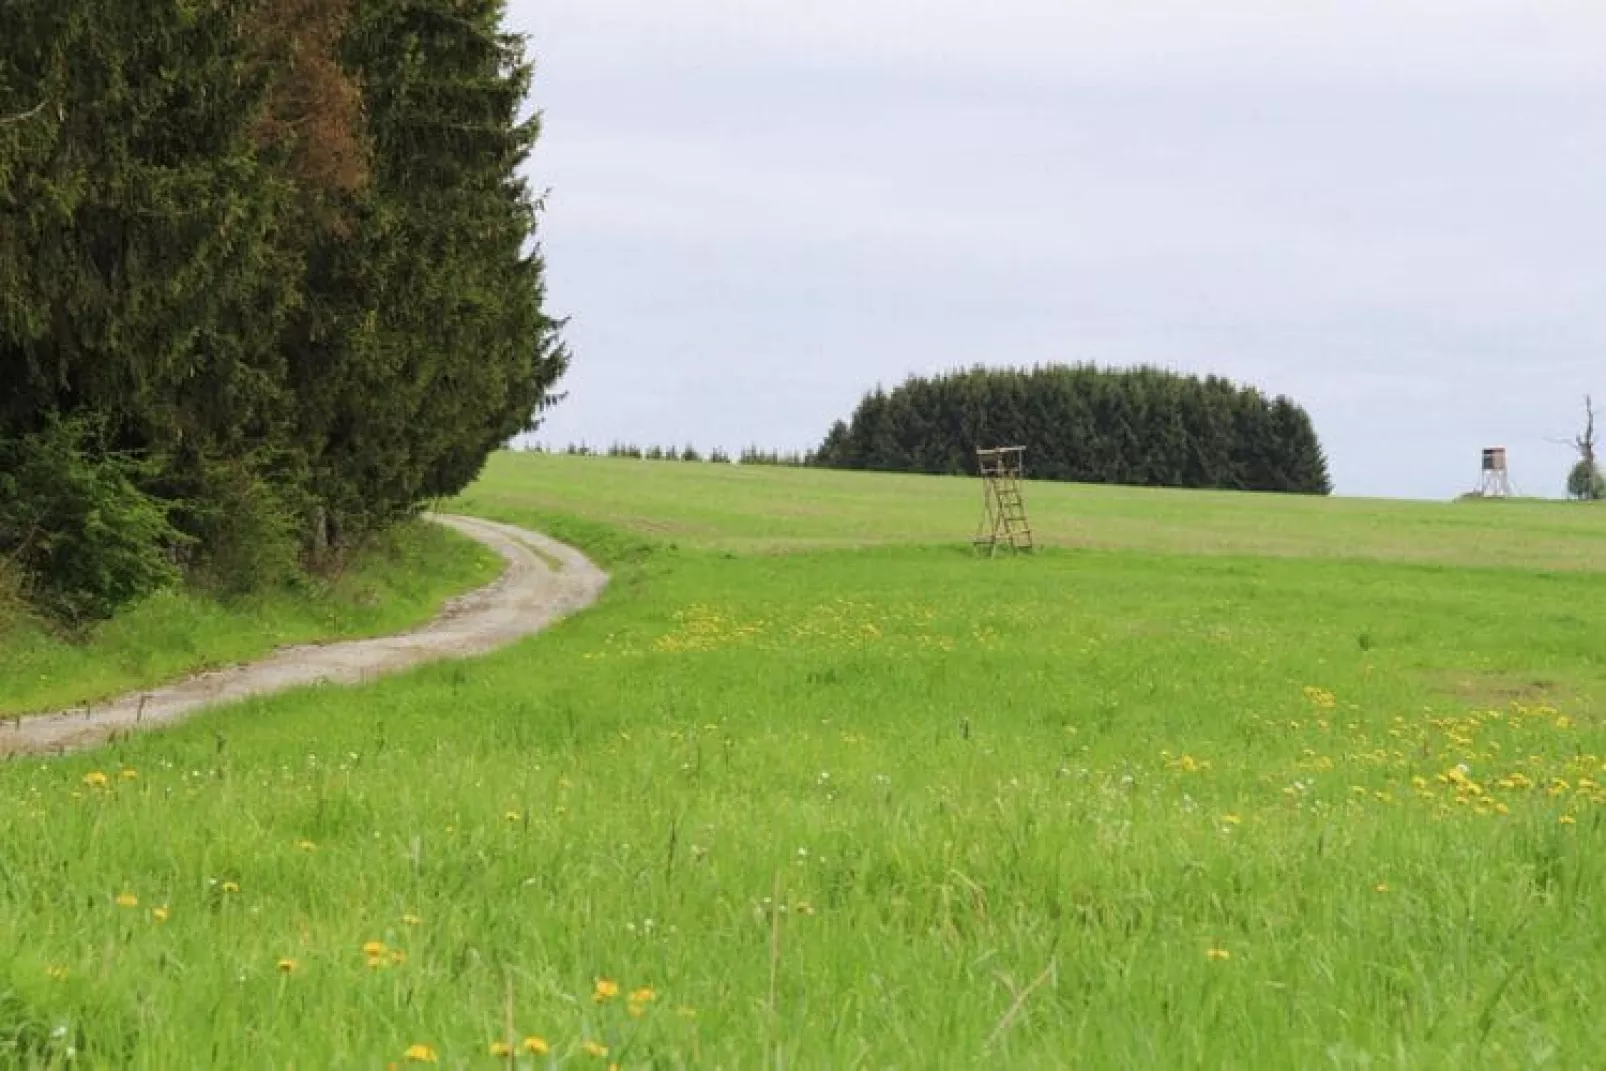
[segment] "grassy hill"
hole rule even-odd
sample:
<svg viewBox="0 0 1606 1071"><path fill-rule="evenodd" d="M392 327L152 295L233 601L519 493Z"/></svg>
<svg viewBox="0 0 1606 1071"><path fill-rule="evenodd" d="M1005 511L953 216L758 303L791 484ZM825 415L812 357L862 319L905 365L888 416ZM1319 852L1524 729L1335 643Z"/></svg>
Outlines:
<svg viewBox="0 0 1606 1071"><path fill-rule="evenodd" d="M248 704L96 755L0 767L0 1041L35 1057L127 1066L377 1066L410 1058L493 1066L492 1046L533 1038L522 1066L1035 1066L1590 1065L1606 1043L1603 909L1606 576L1601 513L1565 504L1401 504L1030 486L1027 505L1053 545L1033 558L976 560L965 545L980 508L973 481L502 455L456 507L577 540L617 573L599 608L501 654L352 689L318 689Z"/></svg>
<svg viewBox="0 0 1606 1071"><path fill-rule="evenodd" d="M884 545L951 545L971 538L981 515L980 481L971 479L504 453L493 456L482 479L462 498L463 507L501 516L574 515L673 543L745 553L771 553ZM1060 547L1173 553L1364 559L1453 565L1606 571L1606 514L1582 504L1539 500L1485 500L1450 504L1027 483L1024 496L1038 539Z"/></svg>

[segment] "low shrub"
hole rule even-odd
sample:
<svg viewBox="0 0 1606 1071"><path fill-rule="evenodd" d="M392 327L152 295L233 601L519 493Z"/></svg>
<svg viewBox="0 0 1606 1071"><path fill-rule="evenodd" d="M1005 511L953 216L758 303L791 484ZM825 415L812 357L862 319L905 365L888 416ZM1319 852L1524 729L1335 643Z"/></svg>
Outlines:
<svg viewBox="0 0 1606 1071"><path fill-rule="evenodd" d="M27 578L27 596L49 613L70 623L109 616L118 607L178 580L174 551L188 541L171 524L168 504L141 489L137 480L148 471L144 461L104 449L102 430L91 420L57 421L43 431L17 439L0 440L0 558L9 574Z"/></svg>

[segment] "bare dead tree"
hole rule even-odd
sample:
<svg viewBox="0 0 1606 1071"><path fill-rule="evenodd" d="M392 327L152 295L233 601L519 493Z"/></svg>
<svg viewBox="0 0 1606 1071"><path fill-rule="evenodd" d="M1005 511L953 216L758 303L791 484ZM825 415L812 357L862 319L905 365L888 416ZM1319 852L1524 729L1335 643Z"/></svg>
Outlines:
<svg viewBox="0 0 1606 1071"><path fill-rule="evenodd" d="M1566 446L1575 451L1579 459L1568 476L1568 493L1573 497L1588 500L1596 500L1606 497L1606 479L1601 474L1597 461L1595 422L1595 415L1591 396L1585 396L1586 425L1584 431L1568 440L1549 440L1559 445Z"/></svg>
<svg viewBox="0 0 1606 1071"><path fill-rule="evenodd" d="M1596 462L1596 451L1597 441L1595 433L1595 416L1592 403L1592 396L1585 395L1586 427L1582 433L1570 438L1546 438L1546 442L1573 450L1577 453L1581 462L1592 463Z"/></svg>
<svg viewBox="0 0 1606 1071"><path fill-rule="evenodd" d="M1585 431L1574 439L1574 446L1579 452L1581 461L1592 467L1596 465L1595 415L1593 411L1592 398L1586 394L1585 402L1587 421Z"/></svg>

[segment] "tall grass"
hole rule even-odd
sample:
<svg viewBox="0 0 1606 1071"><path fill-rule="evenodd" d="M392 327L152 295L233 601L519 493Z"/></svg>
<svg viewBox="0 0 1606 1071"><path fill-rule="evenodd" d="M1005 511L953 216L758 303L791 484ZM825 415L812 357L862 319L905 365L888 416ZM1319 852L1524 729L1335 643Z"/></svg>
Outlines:
<svg viewBox="0 0 1606 1071"><path fill-rule="evenodd" d="M0 1039L34 1060L137 1067L260 1066L505 1065L504 1044L525 1067L750 1066L1590 1066L1606 1037L1592 1006L1606 997L1602 786L1603 575L1291 556L1052 550L1033 559L977 561L961 548L903 547L744 557L551 514L535 497L500 504L580 541L617 571L600 607L548 634L476 663L434 666L363 689L319 689L258 702L100 754L0 769ZM1483 511L1491 543L1521 536L1522 512Z"/></svg>

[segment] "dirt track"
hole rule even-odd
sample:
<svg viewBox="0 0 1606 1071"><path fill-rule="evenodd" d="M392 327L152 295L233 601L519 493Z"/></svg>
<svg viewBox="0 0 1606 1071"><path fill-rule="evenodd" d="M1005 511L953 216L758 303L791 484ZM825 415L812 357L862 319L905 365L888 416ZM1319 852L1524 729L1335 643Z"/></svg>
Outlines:
<svg viewBox="0 0 1606 1071"><path fill-rule="evenodd" d="M577 551L548 537L510 525L459 516L432 517L499 552L509 565L493 584L452 600L435 620L415 631L391 636L335 643L281 648L261 661L210 672L171 685L141 691L106 703L0 722L0 757L70 751L98 746L126 733L169 725L213 706L320 682L354 684L434 660L471 657L505 646L593 603L606 585L608 576Z"/></svg>

